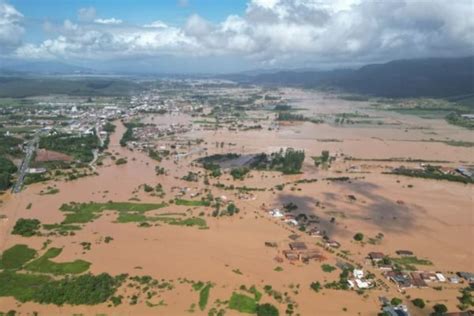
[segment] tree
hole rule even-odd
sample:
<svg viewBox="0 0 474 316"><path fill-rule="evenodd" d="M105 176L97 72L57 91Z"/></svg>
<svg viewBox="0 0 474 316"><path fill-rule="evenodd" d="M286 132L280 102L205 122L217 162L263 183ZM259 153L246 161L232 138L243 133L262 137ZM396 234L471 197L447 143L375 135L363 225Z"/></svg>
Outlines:
<svg viewBox="0 0 474 316"><path fill-rule="evenodd" d="M448 311L447 307L443 304L437 304L433 306L434 311L434 315L442 315Z"/></svg>
<svg viewBox="0 0 474 316"><path fill-rule="evenodd" d="M25 237L29 237L33 236L37 234L40 227L40 221L36 219L27 219L21 218L19 219L18 219L13 229L12 234L20 235Z"/></svg>
<svg viewBox="0 0 474 316"><path fill-rule="evenodd" d="M421 309L425 307L425 303L423 299L419 298L415 298L417 299L412 300L413 305L414 305L419 308L421 308Z"/></svg>
<svg viewBox="0 0 474 316"><path fill-rule="evenodd" d="M364 235L363 234L359 232L360 233L356 233L353 238L354 238L354 240L358 241L362 241L364 239Z"/></svg>
<svg viewBox="0 0 474 316"><path fill-rule="evenodd" d="M257 316L279 316L279 312L277 308L271 304L267 303L263 304L261 304L257 306Z"/></svg>
<svg viewBox="0 0 474 316"><path fill-rule="evenodd" d="M321 285L319 281L315 282L312 282L310 286L312 290L316 291L314 292L319 292L321 288Z"/></svg>
<svg viewBox="0 0 474 316"><path fill-rule="evenodd" d="M393 299L392 297L391 304L391 305L396 306L400 305L402 302L403 301L399 298L394 297Z"/></svg>

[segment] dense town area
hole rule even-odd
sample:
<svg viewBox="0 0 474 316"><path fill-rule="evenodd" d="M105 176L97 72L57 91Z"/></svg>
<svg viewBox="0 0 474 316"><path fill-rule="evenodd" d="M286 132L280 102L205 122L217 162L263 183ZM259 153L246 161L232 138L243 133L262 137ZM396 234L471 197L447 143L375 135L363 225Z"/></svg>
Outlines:
<svg viewBox="0 0 474 316"><path fill-rule="evenodd" d="M371 98L325 91L243 85L223 80L163 80L140 89L130 96L83 96L53 95L0 99L0 212L0 315L187 315L384 315L473 315L474 266L473 227L474 143L472 139L472 112L453 113L452 102L429 99L403 99Z"/></svg>

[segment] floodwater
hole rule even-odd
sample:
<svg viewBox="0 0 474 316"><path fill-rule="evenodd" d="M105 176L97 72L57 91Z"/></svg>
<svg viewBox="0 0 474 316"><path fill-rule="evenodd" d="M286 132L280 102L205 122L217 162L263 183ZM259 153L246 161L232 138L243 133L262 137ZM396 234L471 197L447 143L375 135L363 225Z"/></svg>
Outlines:
<svg viewBox="0 0 474 316"><path fill-rule="evenodd" d="M58 209L65 202L86 202L127 201L134 197L143 202L156 203L174 198L173 187L189 187L186 198L205 189L202 179L198 182L187 182L180 179L190 171L203 173L201 168L190 163L197 158L216 153L236 152L246 157L262 152L270 152L286 147L304 149L306 153L303 174L288 176L275 172L251 172L245 180L233 182L228 173L209 182L268 189L254 192L255 200L239 200L236 192L210 187L214 196L222 196L233 201L242 211L233 217L212 217L210 208L193 208L171 205L157 212L187 212L195 216L204 211L209 229L164 225L140 229L136 223L115 224L116 213L107 212L71 237L49 237L52 241L50 247L65 247L60 256L54 259L59 262L81 259L91 262L91 273L107 272L111 274L149 275L157 279L175 280L176 288L160 295L167 306L148 307L142 298L137 305L123 304L112 309L105 304L94 306L55 306L30 303L20 304L11 298L0 298L0 311L16 310L26 314L37 310L42 315L60 315L78 313L91 316L100 313L116 315L182 315L200 299L188 284L177 283L178 278L213 282L208 308L218 299L225 301L241 285L255 285L261 289L268 283L281 292L287 292L297 304L297 314L306 315L377 315L379 309L378 296L403 297L392 284L388 291L375 289L362 296L352 291L323 290L317 294L308 287L310 283L337 280L338 272L324 273L317 261L304 264L277 263L274 258L288 248L289 235L299 231L269 216L261 208L281 207L290 201L298 205L297 212L320 217L320 227L340 243L354 261L383 278L365 259L368 252L379 251L392 256L397 249L410 249L420 258L427 258L434 263L427 269L448 274L452 271L473 271L474 250L467 244L473 237L474 227L472 186L452 182L418 179L382 174L384 170L401 163L389 162L336 160L328 171L315 168L311 158L325 150L342 155L365 159L408 158L450 161L445 165L474 164L474 151L472 147L453 147L441 142L427 142L428 138L472 141L472 133L439 120L428 120L396 113L367 110L368 104L341 100L322 93L285 89L285 94L311 113L324 114L359 111L380 117L386 122L395 122L399 125L343 126L307 123L282 125L278 129L238 132L225 130L207 131L194 124L192 131L175 138L181 140L205 139L204 143L179 150L193 153L177 161L171 158L158 163L139 151L131 151L117 145L125 127L118 121L116 133L112 135L109 150L114 156L127 158L128 163L118 166L108 157L96 171L100 174L69 182L54 182L61 191L54 195L38 195L51 182L31 185L18 195L7 194L1 197L0 213L7 216L0 221L0 252L20 242L39 250L47 237L25 238L9 234L17 218L38 218L43 223L58 223L65 217ZM431 289L407 290L408 295L446 304L450 310L455 310L460 286L449 284L440 292ZM166 126L172 122L189 123L193 119L186 115L160 116L146 116L144 122ZM355 243L351 236L360 231L368 238L383 232L384 239L377 245ZM166 195L163 199L146 194L139 186L145 183L151 185L162 184ZM283 191L269 190L276 185L317 177L317 182L285 185ZM358 177L348 182L327 181L323 178L342 176ZM282 314L287 307L264 295L263 301L277 305ZM301 234L301 240L314 247L317 239ZM334 265L338 257L324 252L328 263ZM92 250L84 252L80 242L92 242ZM156 176L155 165L164 167L167 174ZM174 140L168 138L158 142L157 146L169 146ZM347 169L354 166L362 169L361 173L348 173ZM264 247L266 241L277 242L278 248ZM102 241L106 235L114 238L108 245ZM224 148L214 146L216 142L225 142ZM195 315L208 315L196 308ZM229 309L225 315L238 315ZM284 269L280 272L273 270L278 266ZM292 291L299 284L297 294Z"/></svg>

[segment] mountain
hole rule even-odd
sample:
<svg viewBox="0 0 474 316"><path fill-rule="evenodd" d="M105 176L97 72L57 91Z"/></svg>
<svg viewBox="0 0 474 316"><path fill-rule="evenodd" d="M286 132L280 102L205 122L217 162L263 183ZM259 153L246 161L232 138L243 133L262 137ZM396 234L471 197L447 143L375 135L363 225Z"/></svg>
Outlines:
<svg viewBox="0 0 474 316"><path fill-rule="evenodd" d="M459 58L440 58L397 60L381 64L370 64L355 70L309 71L282 71L271 73L260 74L253 76L241 74L227 77L243 83L249 83L269 85L286 85L310 88L333 87L351 93L355 93L385 97L449 97L463 95L474 94L474 56Z"/></svg>
<svg viewBox="0 0 474 316"><path fill-rule="evenodd" d="M1 74L6 75L13 73L18 74L26 74L45 75L68 74L90 74L95 72L88 68L73 65L55 61L46 61L28 62L6 61L5 60L0 62L1 65L0 70Z"/></svg>

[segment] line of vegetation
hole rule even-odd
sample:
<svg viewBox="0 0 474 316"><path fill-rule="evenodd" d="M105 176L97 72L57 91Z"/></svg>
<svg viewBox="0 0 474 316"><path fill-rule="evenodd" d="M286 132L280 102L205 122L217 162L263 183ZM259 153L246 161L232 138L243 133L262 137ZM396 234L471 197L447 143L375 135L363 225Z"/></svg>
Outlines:
<svg viewBox="0 0 474 316"><path fill-rule="evenodd" d="M386 172L386 174L392 174L419 178L439 180L445 180L454 182L458 182L467 184L470 183L474 183L474 179L466 176L453 174L447 174L440 171L439 167L433 166L426 166L424 170L414 169L410 169L403 167L397 168L390 172Z"/></svg>
<svg viewBox="0 0 474 316"><path fill-rule="evenodd" d="M148 203L149 204L143 203L116 202L98 203L94 202L86 203L78 203L72 202L68 204L63 204L59 209L67 214L62 224L69 224L86 223L94 220L101 216L102 212L107 210L111 211L115 211L122 215L122 213L134 213L143 214L149 211L159 209L168 205L165 203L154 204Z"/></svg>

